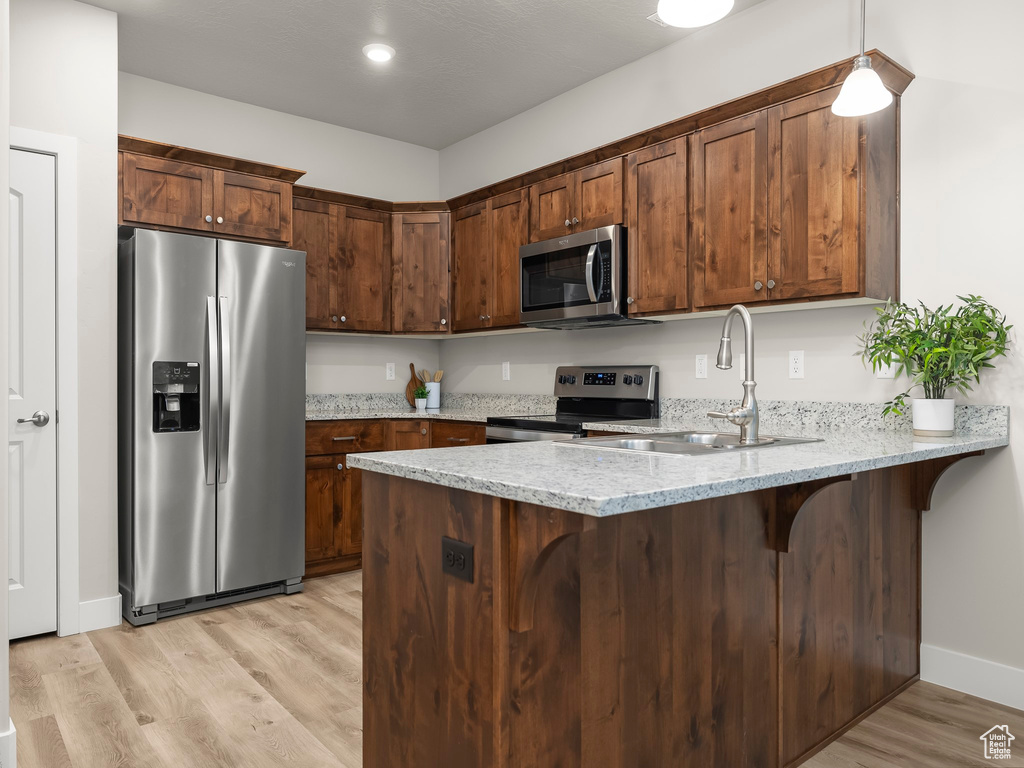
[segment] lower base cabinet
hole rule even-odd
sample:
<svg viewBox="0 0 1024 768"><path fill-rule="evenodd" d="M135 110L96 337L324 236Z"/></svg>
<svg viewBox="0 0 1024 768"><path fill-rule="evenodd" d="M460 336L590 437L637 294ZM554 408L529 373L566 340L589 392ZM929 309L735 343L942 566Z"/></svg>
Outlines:
<svg viewBox="0 0 1024 768"><path fill-rule="evenodd" d="M485 444L485 429L482 424L414 419L392 419L388 420L349 420L308 422L306 426L306 491L305 514L306 540L306 578L328 575L361 568L363 519L362 471L348 467L348 454L384 450L408 450Z"/></svg>

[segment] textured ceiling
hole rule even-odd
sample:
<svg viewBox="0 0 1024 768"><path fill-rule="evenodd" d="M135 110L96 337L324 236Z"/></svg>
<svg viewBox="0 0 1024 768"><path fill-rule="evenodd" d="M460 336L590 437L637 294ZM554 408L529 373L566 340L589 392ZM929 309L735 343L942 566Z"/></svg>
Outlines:
<svg viewBox="0 0 1024 768"><path fill-rule="evenodd" d="M120 70L236 100L438 149L449 145L685 36L686 30L659 27L644 18L655 11L657 0L86 0L92 4L118 12ZM361 54L363 45L383 41L398 49L396 59L385 65L374 65ZM738 0L734 13L762 1Z"/></svg>

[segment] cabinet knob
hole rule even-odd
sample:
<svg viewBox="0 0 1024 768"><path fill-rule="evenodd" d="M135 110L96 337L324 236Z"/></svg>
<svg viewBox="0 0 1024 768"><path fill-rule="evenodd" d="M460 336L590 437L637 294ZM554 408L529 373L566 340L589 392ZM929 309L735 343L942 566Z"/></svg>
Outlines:
<svg viewBox="0 0 1024 768"><path fill-rule="evenodd" d="M565 220L565 225L566 227L570 227L572 226L572 222L568 219Z"/></svg>
<svg viewBox="0 0 1024 768"><path fill-rule="evenodd" d="M485 320L490 320L491 318L491 316L490 315L486 315L485 318Z"/></svg>
<svg viewBox="0 0 1024 768"><path fill-rule="evenodd" d="M347 321L347 317L343 315L340 317L340 321L343 323L345 323Z"/></svg>
<svg viewBox="0 0 1024 768"><path fill-rule="evenodd" d="M213 221L213 217L210 215L206 215L205 217L205 221L208 223L212 222Z"/></svg>
<svg viewBox="0 0 1024 768"><path fill-rule="evenodd" d="M341 471L344 469L344 465L339 463L337 466L337 470Z"/></svg>
<svg viewBox="0 0 1024 768"><path fill-rule="evenodd" d="M442 318L440 322L440 323L442 326L446 325L446 319Z"/></svg>
<svg viewBox="0 0 1024 768"><path fill-rule="evenodd" d="M578 218L574 217L573 216L572 223L574 225L579 224L580 222Z"/></svg>
<svg viewBox="0 0 1024 768"><path fill-rule="evenodd" d="M219 224L223 224L224 222L224 221L223 217L219 216L217 218L217 223Z"/></svg>
<svg viewBox="0 0 1024 768"><path fill-rule="evenodd" d="M484 321L486 319L484 315L480 315L479 318L480 321Z"/></svg>
<svg viewBox="0 0 1024 768"><path fill-rule="evenodd" d="M629 296L626 300L627 305L631 305L635 302L634 301L633 297Z"/></svg>
<svg viewBox="0 0 1024 768"><path fill-rule="evenodd" d="M332 322L338 322L338 317L339 316L336 315L332 316Z"/></svg>
<svg viewBox="0 0 1024 768"><path fill-rule="evenodd" d="M761 281L755 281L754 286L755 291L761 291L763 287L763 285Z"/></svg>
<svg viewBox="0 0 1024 768"><path fill-rule="evenodd" d="M775 281L770 279L767 283L767 288L772 289L776 286L776 282Z"/></svg>
<svg viewBox="0 0 1024 768"><path fill-rule="evenodd" d="M421 431L421 435L425 435L427 434L427 430L426 428L422 428Z"/></svg>

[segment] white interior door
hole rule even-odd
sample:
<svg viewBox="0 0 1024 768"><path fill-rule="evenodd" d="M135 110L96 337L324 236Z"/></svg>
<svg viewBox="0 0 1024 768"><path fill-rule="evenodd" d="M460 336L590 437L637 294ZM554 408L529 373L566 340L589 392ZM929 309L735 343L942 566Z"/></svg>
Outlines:
<svg viewBox="0 0 1024 768"><path fill-rule="evenodd" d="M55 159L52 155L11 149L10 175L9 324L9 634L11 638L56 631L57 621L56 272L56 200Z"/></svg>

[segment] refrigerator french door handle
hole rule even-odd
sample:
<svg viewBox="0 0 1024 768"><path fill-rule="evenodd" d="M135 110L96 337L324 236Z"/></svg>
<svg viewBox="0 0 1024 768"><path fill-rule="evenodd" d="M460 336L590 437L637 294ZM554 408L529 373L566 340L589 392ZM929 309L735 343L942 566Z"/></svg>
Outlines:
<svg viewBox="0 0 1024 768"><path fill-rule="evenodd" d="M220 357L220 370L221 390L220 417L218 441L218 482L222 484L228 481L228 468L230 433L231 380L231 360L230 331L228 325L227 296L219 296Z"/></svg>
<svg viewBox="0 0 1024 768"><path fill-rule="evenodd" d="M215 296L207 296L207 377L208 381L207 408L205 423L204 461L206 476L206 485L214 485L217 480L217 450L215 445L219 429L214 427L220 423L220 356L218 336L218 320Z"/></svg>

